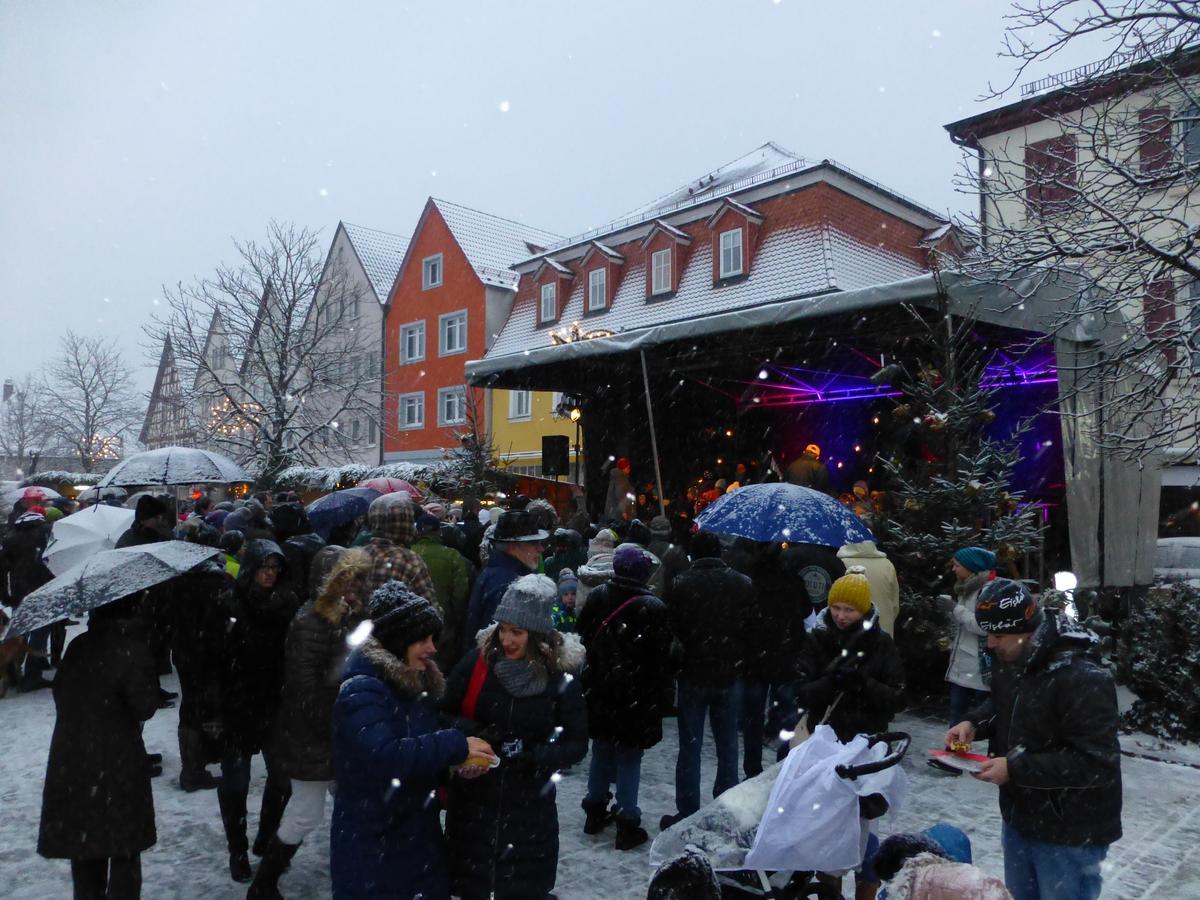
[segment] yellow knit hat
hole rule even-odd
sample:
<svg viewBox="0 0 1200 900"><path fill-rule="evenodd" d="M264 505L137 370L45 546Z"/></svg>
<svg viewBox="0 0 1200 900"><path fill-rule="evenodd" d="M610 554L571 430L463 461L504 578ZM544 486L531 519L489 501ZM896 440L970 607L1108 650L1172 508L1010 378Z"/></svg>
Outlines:
<svg viewBox="0 0 1200 900"><path fill-rule="evenodd" d="M834 581L829 591L828 598L828 605L841 604L852 607L865 617L868 613L872 606L870 584L865 574L865 568L861 566L851 566L847 568L846 574Z"/></svg>

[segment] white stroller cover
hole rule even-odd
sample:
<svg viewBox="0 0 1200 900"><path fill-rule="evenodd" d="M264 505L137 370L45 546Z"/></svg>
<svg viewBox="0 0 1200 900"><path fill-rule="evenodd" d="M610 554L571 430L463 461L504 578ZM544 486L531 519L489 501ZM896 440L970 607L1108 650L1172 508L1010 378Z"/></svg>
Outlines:
<svg viewBox="0 0 1200 900"><path fill-rule="evenodd" d="M850 766L879 761L889 752L885 743L868 744L867 737L859 735L847 744L840 743L831 727L821 724L807 741L792 750L782 765L761 818L751 850L746 856L743 868L770 871L834 871L851 869L861 864L863 831L858 804L859 797L879 793L888 803L890 816L898 811L907 793L907 778L899 764L853 780L841 778L834 769L840 765Z"/></svg>

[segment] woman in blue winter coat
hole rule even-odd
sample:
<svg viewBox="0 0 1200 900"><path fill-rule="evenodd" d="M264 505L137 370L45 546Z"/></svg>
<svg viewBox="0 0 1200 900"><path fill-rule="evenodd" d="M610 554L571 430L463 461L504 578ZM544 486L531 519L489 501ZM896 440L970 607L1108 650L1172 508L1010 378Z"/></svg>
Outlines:
<svg viewBox="0 0 1200 900"><path fill-rule="evenodd" d="M444 681L434 659L443 618L435 606L397 581L389 581L372 593L367 609L373 632L347 660L333 715L333 744L336 787L331 827L331 873L334 898L416 898L446 900L450 895L446 853L436 793L448 770L470 758L495 758L488 743L454 729L439 729L436 703L443 691Z"/></svg>
<svg viewBox="0 0 1200 900"><path fill-rule="evenodd" d="M452 783L447 825L454 894L466 900L542 900L555 885L559 845L555 772L579 762L587 753L587 710L577 677L585 656L577 635L562 635L552 627L552 610L558 596L554 582L542 575L528 574L510 583L494 615L497 624L479 633L479 646L460 661L450 678L442 708L466 731L484 736L500 755L500 765L472 781L456 777Z"/></svg>

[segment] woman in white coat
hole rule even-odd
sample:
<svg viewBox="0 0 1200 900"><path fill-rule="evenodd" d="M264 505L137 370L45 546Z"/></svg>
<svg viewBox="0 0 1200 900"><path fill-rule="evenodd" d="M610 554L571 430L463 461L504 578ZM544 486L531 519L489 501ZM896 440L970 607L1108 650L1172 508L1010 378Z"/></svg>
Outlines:
<svg viewBox="0 0 1200 900"><path fill-rule="evenodd" d="M954 636L946 678L950 688L950 702L949 717L957 722L962 721L967 711L983 701L990 690L991 655L986 646L986 633L979 628L975 620L975 607L981 590L994 576L995 554L981 547L966 547L956 552L950 565L956 579L953 598L945 597L942 601L943 607L957 628Z"/></svg>

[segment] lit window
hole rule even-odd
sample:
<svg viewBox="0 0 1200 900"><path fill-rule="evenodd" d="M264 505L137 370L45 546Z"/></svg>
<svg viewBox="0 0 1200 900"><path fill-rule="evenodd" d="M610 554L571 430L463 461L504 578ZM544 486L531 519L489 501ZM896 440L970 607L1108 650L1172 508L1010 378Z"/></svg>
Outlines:
<svg viewBox="0 0 1200 900"><path fill-rule="evenodd" d="M588 284L588 311L600 311L606 309L606 270L601 268L589 271Z"/></svg>
<svg viewBox="0 0 1200 900"><path fill-rule="evenodd" d="M467 347L467 313L466 310L439 316L440 340L439 356L465 352Z"/></svg>
<svg viewBox="0 0 1200 900"><path fill-rule="evenodd" d="M401 363L403 364L419 361L425 359L425 322L421 321L401 326Z"/></svg>
<svg viewBox="0 0 1200 900"><path fill-rule="evenodd" d="M557 318L556 295L556 287L554 283L550 283L541 286L540 291L540 322L552 322Z"/></svg>
<svg viewBox="0 0 1200 900"><path fill-rule="evenodd" d="M720 233L720 277L724 278L741 274L743 270L742 251L742 229L738 228Z"/></svg>
<svg viewBox="0 0 1200 900"><path fill-rule="evenodd" d="M464 386L457 387L440 389L438 393L439 425L444 426L466 423L466 396Z"/></svg>
<svg viewBox="0 0 1200 900"><path fill-rule="evenodd" d="M399 395L399 427L403 430L419 429L424 427L424 396L423 392Z"/></svg>
<svg viewBox="0 0 1200 900"><path fill-rule="evenodd" d="M509 411L508 418L511 420L522 420L531 418L531 392L528 390L514 390L509 392Z"/></svg>
<svg viewBox="0 0 1200 900"><path fill-rule="evenodd" d="M423 259L422 268L422 288L425 290L441 286L443 282L443 254L437 254Z"/></svg>
<svg viewBox="0 0 1200 900"><path fill-rule="evenodd" d="M671 248L662 250L652 253L652 294L666 293L672 291L671 264Z"/></svg>

